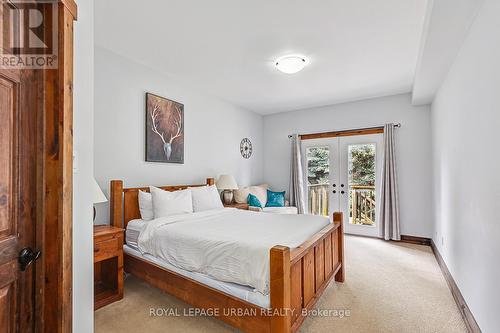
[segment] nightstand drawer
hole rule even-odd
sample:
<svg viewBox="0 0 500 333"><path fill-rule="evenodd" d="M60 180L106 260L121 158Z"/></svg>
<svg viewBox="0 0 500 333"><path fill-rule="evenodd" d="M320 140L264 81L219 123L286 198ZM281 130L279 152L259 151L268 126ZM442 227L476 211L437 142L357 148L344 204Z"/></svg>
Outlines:
<svg viewBox="0 0 500 333"><path fill-rule="evenodd" d="M122 242L120 241L120 237L113 238L97 242L94 245L94 262L102 261L103 260L116 256L121 253L121 246Z"/></svg>

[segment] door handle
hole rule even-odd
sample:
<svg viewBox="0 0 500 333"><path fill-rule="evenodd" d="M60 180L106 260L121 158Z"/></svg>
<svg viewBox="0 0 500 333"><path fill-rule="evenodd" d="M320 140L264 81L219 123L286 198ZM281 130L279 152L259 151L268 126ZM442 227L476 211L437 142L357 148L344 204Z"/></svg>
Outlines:
<svg viewBox="0 0 500 333"><path fill-rule="evenodd" d="M336 192L336 190L331 191L333 192L334 195Z"/></svg>
<svg viewBox="0 0 500 333"><path fill-rule="evenodd" d="M341 193L342 194L344 194L346 192L342 190Z"/></svg>
<svg viewBox="0 0 500 333"><path fill-rule="evenodd" d="M18 260L20 267L21 272L26 270L26 269L31 263L39 258L41 254L41 253L40 249L34 252L31 248L27 247L28 248L23 248L19 253Z"/></svg>

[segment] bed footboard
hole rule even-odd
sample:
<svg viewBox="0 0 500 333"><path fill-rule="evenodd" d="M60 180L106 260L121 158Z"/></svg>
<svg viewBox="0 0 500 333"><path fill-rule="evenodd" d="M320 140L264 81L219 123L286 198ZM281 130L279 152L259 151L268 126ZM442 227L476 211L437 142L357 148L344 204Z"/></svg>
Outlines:
<svg viewBox="0 0 500 333"><path fill-rule="evenodd" d="M312 308L332 278L339 282L344 282L345 277L344 256L344 238L342 222L342 213L333 213L333 223L323 229L299 247L291 251L288 247L276 246L271 249L270 256L270 295L272 316L271 321L271 332L276 333L296 332L305 318L303 311Z"/></svg>

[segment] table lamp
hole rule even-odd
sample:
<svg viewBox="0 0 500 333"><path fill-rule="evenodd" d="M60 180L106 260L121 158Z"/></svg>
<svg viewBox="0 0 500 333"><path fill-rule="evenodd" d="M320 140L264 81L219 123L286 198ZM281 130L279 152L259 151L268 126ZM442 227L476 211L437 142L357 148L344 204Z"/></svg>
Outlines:
<svg viewBox="0 0 500 333"><path fill-rule="evenodd" d="M93 204L96 204L106 202L108 201L106 197L97 183L95 179L93 179L93 192L92 194ZM96 210L94 205L93 210L93 220L95 221L96 214Z"/></svg>
<svg viewBox="0 0 500 333"><path fill-rule="evenodd" d="M233 176L229 175L221 175L218 180L217 179L216 185L219 190L223 190L222 193L222 200L224 204L231 204L233 200L233 190L238 189L238 186Z"/></svg>

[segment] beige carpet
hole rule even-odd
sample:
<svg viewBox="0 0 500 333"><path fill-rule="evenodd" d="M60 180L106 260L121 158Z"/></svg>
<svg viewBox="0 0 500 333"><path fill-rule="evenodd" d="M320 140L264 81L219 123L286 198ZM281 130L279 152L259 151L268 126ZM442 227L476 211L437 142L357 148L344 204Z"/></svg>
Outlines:
<svg viewBox="0 0 500 333"><path fill-rule="evenodd" d="M348 310L351 315L342 317L323 317L307 318L301 328L301 332L466 332L466 328L436 261L429 247L389 242L369 238L346 236L346 255L347 267L346 282L342 284L331 283L316 306L320 309ZM95 313L95 332L123 333L132 332L235 332L236 330L215 319L203 317L179 317L169 316L153 317L149 315L150 308L178 308L180 314L187 305L132 277L128 277L125 282L125 296L123 300L102 308Z"/></svg>

